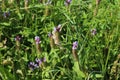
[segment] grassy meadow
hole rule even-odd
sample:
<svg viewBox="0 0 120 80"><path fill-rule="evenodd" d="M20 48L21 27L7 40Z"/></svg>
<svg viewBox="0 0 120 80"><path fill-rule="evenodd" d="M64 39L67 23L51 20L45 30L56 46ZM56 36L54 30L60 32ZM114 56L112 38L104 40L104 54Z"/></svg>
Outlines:
<svg viewBox="0 0 120 80"><path fill-rule="evenodd" d="M120 80L120 0L0 0L0 80Z"/></svg>

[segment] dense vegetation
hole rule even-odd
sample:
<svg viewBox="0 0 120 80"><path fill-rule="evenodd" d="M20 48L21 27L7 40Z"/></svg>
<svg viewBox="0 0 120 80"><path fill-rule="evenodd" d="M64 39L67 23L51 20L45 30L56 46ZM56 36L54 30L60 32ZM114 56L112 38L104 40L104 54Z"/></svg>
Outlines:
<svg viewBox="0 0 120 80"><path fill-rule="evenodd" d="M0 80L119 80L120 78L120 20L120 0L0 0Z"/></svg>

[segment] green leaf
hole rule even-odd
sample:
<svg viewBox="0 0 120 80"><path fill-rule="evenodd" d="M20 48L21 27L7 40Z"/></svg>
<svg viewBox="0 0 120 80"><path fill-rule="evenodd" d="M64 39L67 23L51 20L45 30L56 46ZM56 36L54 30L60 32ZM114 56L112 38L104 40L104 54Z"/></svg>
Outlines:
<svg viewBox="0 0 120 80"><path fill-rule="evenodd" d="M78 61L74 62L73 70L77 73L78 77L83 77L84 79L85 75L82 71L81 71L79 67L79 63L77 62Z"/></svg>
<svg viewBox="0 0 120 80"><path fill-rule="evenodd" d="M0 78L1 76L3 80L15 80L14 75L13 75L9 72L8 71L8 70L1 66L0 67Z"/></svg>
<svg viewBox="0 0 120 80"><path fill-rule="evenodd" d="M2 23L0 23L1 25L6 26L10 26L10 23L4 22Z"/></svg>
<svg viewBox="0 0 120 80"><path fill-rule="evenodd" d="M91 77L91 78L95 77L93 78L103 78L103 75L101 74L92 74Z"/></svg>

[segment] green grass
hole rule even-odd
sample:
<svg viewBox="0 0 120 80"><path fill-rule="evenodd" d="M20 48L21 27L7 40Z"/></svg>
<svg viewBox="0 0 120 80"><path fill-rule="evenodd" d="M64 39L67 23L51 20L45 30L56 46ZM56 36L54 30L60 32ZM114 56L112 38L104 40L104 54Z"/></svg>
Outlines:
<svg viewBox="0 0 120 80"><path fill-rule="evenodd" d="M99 4L95 4L97 0L74 0L67 6L64 4L65 0L50 0L51 2L50 4L46 4L47 0L32 0L28 0L27 8L25 8L24 0L14 0L10 3L11 0L0 0L0 80L119 80L120 78L120 0L101 0ZM42 62L39 67L32 70L29 67L30 62L35 62L36 58L46 58L46 61L42 60ZM72 47L74 41L78 41L78 45L77 49L74 49L75 53L73 51ZM41 42L36 45L35 36L39 36ZM54 27L58 28L57 27L60 23L61 25L60 31L54 32ZM49 38L48 33L53 33ZM58 45L54 43L58 41ZM74 53L76 56L75 58Z"/></svg>

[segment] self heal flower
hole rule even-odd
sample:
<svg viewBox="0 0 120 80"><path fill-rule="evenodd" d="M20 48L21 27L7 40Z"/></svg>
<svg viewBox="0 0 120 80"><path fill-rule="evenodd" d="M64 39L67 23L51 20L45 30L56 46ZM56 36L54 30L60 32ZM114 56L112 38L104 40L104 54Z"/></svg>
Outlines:
<svg viewBox="0 0 120 80"><path fill-rule="evenodd" d="M43 67L45 65L42 63L46 62L46 58L39 58L41 59L36 58L35 61L35 62L38 66Z"/></svg>
<svg viewBox="0 0 120 80"><path fill-rule="evenodd" d="M4 12L3 15L4 18L6 18L10 16L10 12L8 11L9 12Z"/></svg>
<svg viewBox="0 0 120 80"><path fill-rule="evenodd" d="M92 29L91 32L92 35L96 35L97 31L96 29Z"/></svg>
<svg viewBox="0 0 120 80"><path fill-rule="evenodd" d="M78 45L78 42L77 41L73 42L72 50L73 49L77 49Z"/></svg>
<svg viewBox="0 0 120 80"><path fill-rule="evenodd" d="M40 38L41 37L37 36L36 35L35 40L36 46L35 44L36 48L36 52L40 54L42 51L41 50L41 46L39 45L41 42Z"/></svg>
<svg viewBox="0 0 120 80"><path fill-rule="evenodd" d="M29 66L30 69L34 70L34 69L38 68L38 65L33 62L30 62L28 66Z"/></svg>
<svg viewBox="0 0 120 80"><path fill-rule="evenodd" d="M48 33L48 37L52 37L54 35L52 33Z"/></svg>
<svg viewBox="0 0 120 80"><path fill-rule="evenodd" d="M56 27L54 27L54 32L58 31L59 33L61 30L61 24L60 24Z"/></svg>
<svg viewBox="0 0 120 80"><path fill-rule="evenodd" d="M44 62L46 62L46 58L39 58L41 59L36 58L35 62L39 65L40 65Z"/></svg>
<svg viewBox="0 0 120 80"><path fill-rule="evenodd" d="M15 37L16 45L16 50L19 50L20 48L20 43L21 37L22 36L18 35Z"/></svg>
<svg viewBox="0 0 120 80"><path fill-rule="evenodd" d="M39 65L38 66L42 64L42 60L37 58L36 58L35 62Z"/></svg>
<svg viewBox="0 0 120 80"><path fill-rule="evenodd" d="M61 25L59 24L56 28L55 26L53 31L52 31L54 42L55 44L59 45L60 43L60 37L59 33L61 30Z"/></svg>
<svg viewBox="0 0 120 80"><path fill-rule="evenodd" d="M73 0L65 0L65 3L64 3L67 7L71 2Z"/></svg>
<svg viewBox="0 0 120 80"><path fill-rule="evenodd" d="M72 52L74 59L78 61L78 59L77 50L76 50L78 46L78 42L77 41L73 42L72 51Z"/></svg>
<svg viewBox="0 0 120 80"><path fill-rule="evenodd" d="M41 42L39 36L36 36L35 39L36 44L39 44Z"/></svg>
<svg viewBox="0 0 120 80"><path fill-rule="evenodd" d="M15 41L20 41L21 39L21 37L19 35L15 37Z"/></svg>

